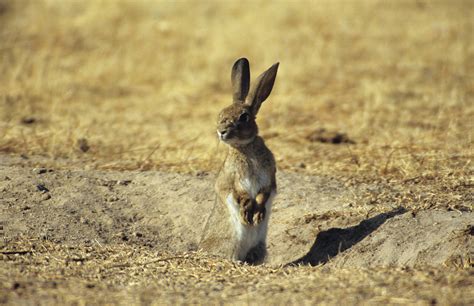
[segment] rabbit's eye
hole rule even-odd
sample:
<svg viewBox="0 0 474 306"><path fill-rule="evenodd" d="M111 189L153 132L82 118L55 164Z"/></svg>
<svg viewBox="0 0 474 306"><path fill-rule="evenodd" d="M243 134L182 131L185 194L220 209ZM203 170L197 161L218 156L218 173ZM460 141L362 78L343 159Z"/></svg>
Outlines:
<svg viewBox="0 0 474 306"><path fill-rule="evenodd" d="M244 123L249 122L250 118L249 114L247 113L242 113L239 117L238 122L240 123Z"/></svg>

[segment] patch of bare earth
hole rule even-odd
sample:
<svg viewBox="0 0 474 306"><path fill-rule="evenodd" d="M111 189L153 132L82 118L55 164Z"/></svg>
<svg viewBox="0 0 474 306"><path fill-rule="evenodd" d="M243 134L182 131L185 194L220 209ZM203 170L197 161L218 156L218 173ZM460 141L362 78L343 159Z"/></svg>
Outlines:
<svg viewBox="0 0 474 306"><path fill-rule="evenodd" d="M278 174L279 194L274 204L269 233L269 261L261 266L248 266L226 260L229 232L226 209L215 201L212 185L214 175L200 172L192 176L161 172L64 170L32 167L32 163L40 163L41 159L23 160L2 155L0 165L0 220L4 237L0 246L0 302L6 304L29 304L38 301L44 304L85 303L89 304L234 303L296 304L322 302L331 304L371 302L375 303L470 304L474 301L472 293L474 274L472 269L473 233L473 213L469 211L450 211L441 209L413 210L388 203L375 209L369 204L358 203L354 200L371 188L385 188L381 186L350 187L336 179L283 172Z"/></svg>

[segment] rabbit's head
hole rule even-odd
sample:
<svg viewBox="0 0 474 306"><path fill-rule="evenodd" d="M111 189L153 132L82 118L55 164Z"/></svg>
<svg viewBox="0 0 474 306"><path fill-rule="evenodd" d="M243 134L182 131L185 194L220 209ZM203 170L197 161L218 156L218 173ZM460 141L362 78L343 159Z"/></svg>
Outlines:
<svg viewBox="0 0 474 306"><path fill-rule="evenodd" d="M250 76L249 63L246 58L241 58L235 62L232 69L231 78L233 90L233 103L221 111L218 117L217 126L217 133L220 140L232 146L238 146L245 145L253 141L258 133L258 128L255 119L261 105L267 98L271 92L275 81L279 63L276 63L260 75L250 89Z"/></svg>

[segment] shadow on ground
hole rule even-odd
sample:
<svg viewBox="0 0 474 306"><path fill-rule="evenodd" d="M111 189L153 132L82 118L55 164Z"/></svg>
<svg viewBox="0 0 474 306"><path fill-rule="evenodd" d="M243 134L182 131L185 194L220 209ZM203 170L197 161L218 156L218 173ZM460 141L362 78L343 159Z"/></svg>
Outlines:
<svg viewBox="0 0 474 306"><path fill-rule="evenodd" d="M352 247L373 232L389 219L406 212L406 208L399 207L389 212L379 214L371 218L361 221L358 225L346 228L332 228L318 233L314 243L308 253L302 257L288 264L289 265L311 265L313 266L327 263L331 258Z"/></svg>

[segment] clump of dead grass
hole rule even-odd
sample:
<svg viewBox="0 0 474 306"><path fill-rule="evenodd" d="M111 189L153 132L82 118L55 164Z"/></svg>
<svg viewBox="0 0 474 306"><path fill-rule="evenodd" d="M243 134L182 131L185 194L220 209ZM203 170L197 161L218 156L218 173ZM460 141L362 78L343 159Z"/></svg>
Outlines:
<svg viewBox="0 0 474 306"><path fill-rule="evenodd" d="M324 302L331 304L381 303L408 304L425 303L455 304L472 302L472 275L465 269L428 269L396 268L359 269L335 269L328 266L309 267L253 266L243 265L213 257L201 252L194 252L175 254L154 251L144 247L125 245L101 245L96 242L83 246L61 245L44 240L19 239L9 244L9 253L5 250L0 254L3 263L0 267L0 290L2 302L34 300L40 290L42 302L58 304L66 303L95 304L111 303L128 304L153 303L157 304L194 303L270 304L277 303L294 304Z"/></svg>

